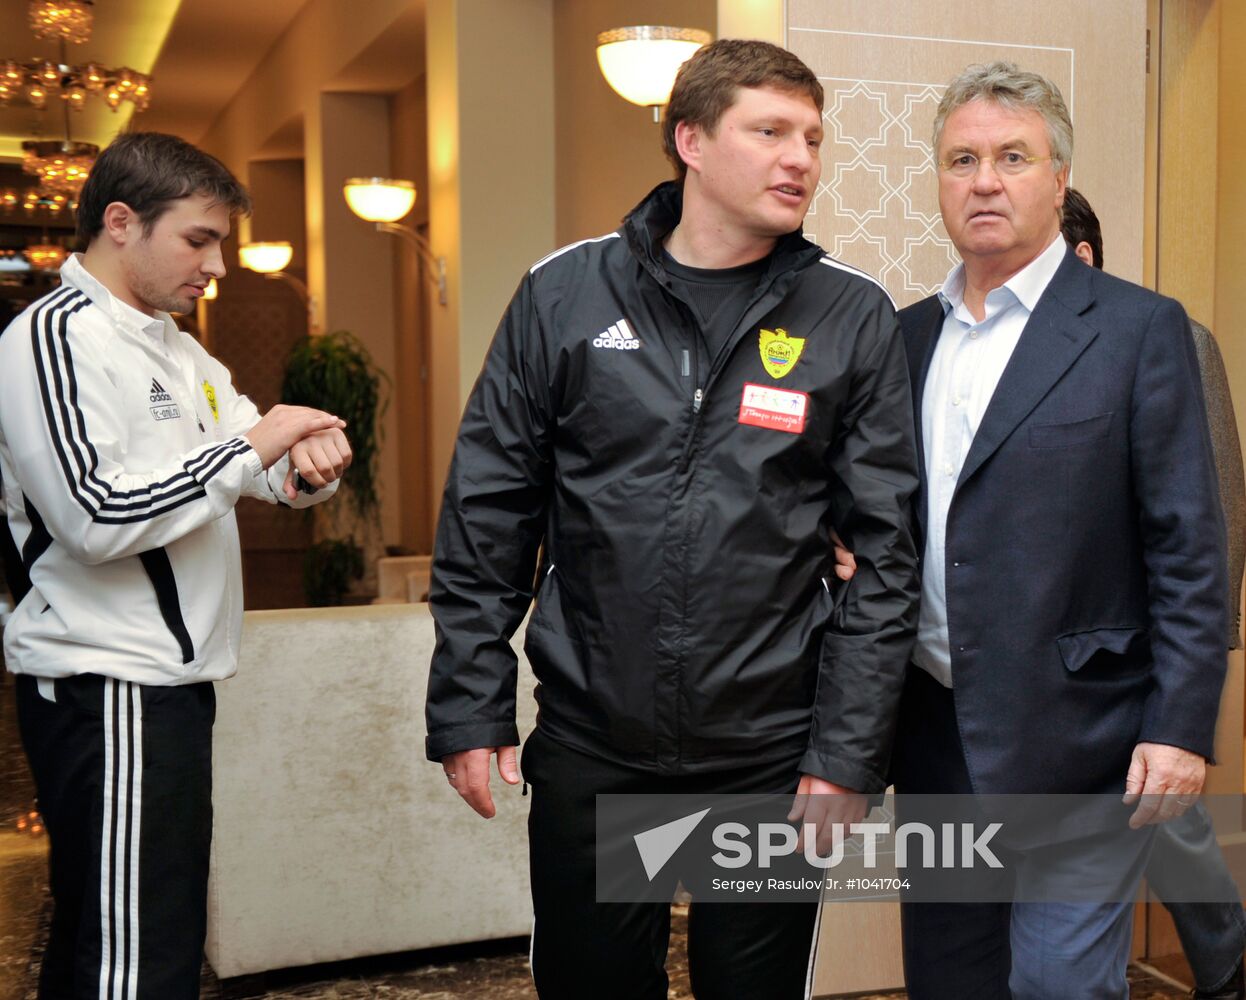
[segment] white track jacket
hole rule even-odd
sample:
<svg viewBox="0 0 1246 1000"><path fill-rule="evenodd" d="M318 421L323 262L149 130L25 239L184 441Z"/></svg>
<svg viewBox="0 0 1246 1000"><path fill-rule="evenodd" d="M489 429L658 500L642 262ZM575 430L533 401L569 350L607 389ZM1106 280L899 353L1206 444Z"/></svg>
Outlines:
<svg viewBox="0 0 1246 1000"><path fill-rule="evenodd" d="M10 528L32 586L5 628L4 651L10 671L50 678L93 673L151 685L174 685L227 678L236 671L243 608L239 540L233 507L242 494L288 505L282 489L289 458L263 472L260 458L242 435L260 420L256 406L233 388L229 372L165 314L150 318L116 299L86 271L76 254L61 269L62 286L23 311L0 336L0 470ZM300 496L292 506L306 506L332 496L333 488Z"/></svg>

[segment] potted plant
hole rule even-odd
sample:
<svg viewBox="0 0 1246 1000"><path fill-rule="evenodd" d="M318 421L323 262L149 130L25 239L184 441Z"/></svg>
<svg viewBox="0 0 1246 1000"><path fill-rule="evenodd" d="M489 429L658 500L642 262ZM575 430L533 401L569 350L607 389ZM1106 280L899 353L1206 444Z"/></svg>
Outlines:
<svg viewBox="0 0 1246 1000"><path fill-rule="evenodd" d="M318 540L307 552L304 564L304 589L312 606L339 603L352 582L363 579L365 567L364 548L369 537L379 538L379 500L376 481L380 443L380 419L388 403L389 377L376 367L366 347L346 329L304 337L293 346L287 361L281 393L282 403L309 406L333 413L345 420L354 459L342 479L343 503L315 509L325 515L317 530ZM364 547L355 542L356 530L365 540Z"/></svg>

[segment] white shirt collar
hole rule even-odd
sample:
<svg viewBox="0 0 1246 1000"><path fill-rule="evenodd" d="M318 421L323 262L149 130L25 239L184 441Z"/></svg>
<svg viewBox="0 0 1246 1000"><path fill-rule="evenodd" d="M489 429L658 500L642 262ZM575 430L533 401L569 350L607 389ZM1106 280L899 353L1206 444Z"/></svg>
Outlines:
<svg viewBox="0 0 1246 1000"><path fill-rule="evenodd" d="M121 300L113 294L84 267L81 253L70 254L60 269L61 281L83 292L93 303L101 308L119 325L128 330L154 337L162 338L171 320L167 313L157 311L151 316Z"/></svg>
<svg viewBox="0 0 1246 1000"><path fill-rule="evenodd" d="M1001 286L1009 291L1029 312L1033 311L1064 258L1067 245L1061 234L1057 234L1047 248ZM964 263L960 263L952 268L937 294L946 314L962 305L965 287ZM988 295L988 299L995 295L998 289L993 289Z"/></svg>

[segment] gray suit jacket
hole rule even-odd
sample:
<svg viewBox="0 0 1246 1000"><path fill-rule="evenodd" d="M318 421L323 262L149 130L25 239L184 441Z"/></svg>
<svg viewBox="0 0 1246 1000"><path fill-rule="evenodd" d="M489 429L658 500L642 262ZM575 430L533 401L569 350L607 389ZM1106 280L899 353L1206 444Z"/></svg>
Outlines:
<svg viewBox="0 0 1246 1000"><path fill-rule="evenodd" d="M1191 320L1191 324L1204 396L1227 535L1228 578L1229 584L1229 625L1226 648L1235 649L1243 647L1240 635L1240 607L1243 570L1246 563L1246 481L1235 416L1223 360L1213 335L1207 328Z"/></svg>

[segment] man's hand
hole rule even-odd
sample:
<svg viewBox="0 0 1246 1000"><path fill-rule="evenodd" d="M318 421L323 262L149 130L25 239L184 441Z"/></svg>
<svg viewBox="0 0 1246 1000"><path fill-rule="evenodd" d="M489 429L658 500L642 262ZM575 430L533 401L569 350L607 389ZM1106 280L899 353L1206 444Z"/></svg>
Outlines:
<svg viewBox="0 0 1246 1000"><path fill-rule="evenodd" d="M854 554L845 547L843 541L835 530L831 528L830 537L832 542L835 559L834 573L839 579L845 581L851 581L857 569Z"/></svg>
<svg viewBox="0 0 1246 1000"><path fill-rule="evenodd" d="M1126 780L1126 792L1122 801L1126 804L1140 803L1128 822L1131 828L1138 829L1144 825L1161 823L1183 814L1196 802L1205 782L1206 764L1203 756L1181 748L1164 744L1141 742L1135 746Z"/></svg>
<svg viewBox="0 0 1246 1000"><path fill-rule="evenodd" d="M448 755L441 760L443 769L450 784L471 807L484 818L491 818L497 813L490 792L490 759L496 752L498 771L503 780L512 785L519 784L520 778L516 757L516 747L512 746L470 749Z"/></svg>
<svg viewBox="0 0 1246 1000"><path fill-rule="evenodd" d="M347 425L340 418L323 411L308 407L279 404L271 409L244 435L261 459L264 470L268 469L305 437L331 428L342 429Z"/></svg>
<svg viewBox="0 0 1246 1000"><path fill-rule="evenodd" d="M283 488L287 497L292 500L299 494L294 480L296 473L316 489L321 489L340 478L353 459L352 452L347 439L342 430L336 427L313 433L292 445L289 454L289 468Z"/></svg>
<svg viewBox="0 0 1246 1000"><path fill-rule="evenodd" d="M795 798L787 819L800 824L796 850L804 851L805 825L811 823L815 825L817 855L824 857L829 855L837 839L846 838L849 834L848 826L863 820L868 811L868 798L863 794L809 774L803 774L800 780ZM843 824L838 838L833 824Z"/></svg>

